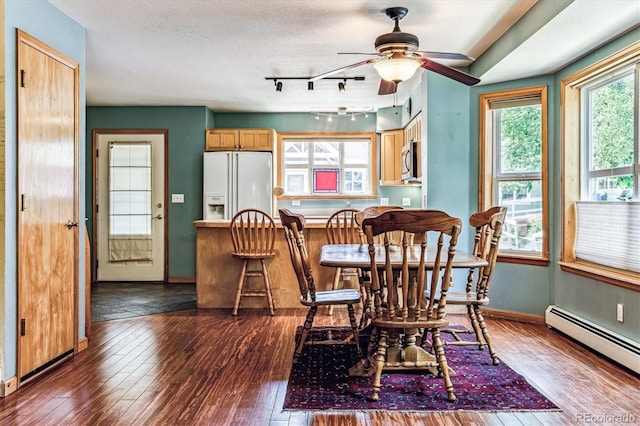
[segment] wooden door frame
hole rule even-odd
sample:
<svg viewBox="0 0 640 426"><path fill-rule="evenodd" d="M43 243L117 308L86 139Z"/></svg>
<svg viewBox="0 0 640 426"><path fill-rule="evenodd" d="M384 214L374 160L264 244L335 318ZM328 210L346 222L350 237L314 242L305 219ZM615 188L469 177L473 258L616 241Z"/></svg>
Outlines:
<svg viewBox="0 0 640 426"><path fill-rule="evenodd" d="M98 172L98 157L96 154L99 147L99 143L98 139L100 135L147 134L161 134L164 138L164 183L163 217L165 218L163 227L164 229L164 253L163 278L164 282L168 282L168 248L169 216L168 199L169 201L168 186L168 146L169 141L168 136L169 132L168 129L94 129L92 133L93 188L92 201L92 215L93 219L92 230L91 269L91 283L97 282L97 273L98 243L99 239L98 232L98 210L97 212L99 179Z"/></svg>
<svg viewBox="0 0 640 426"><path fill-rule="evenodd" d="M16 50L19 51L21 43L27 45L73 70L74 76L74 138L74 185L73 196L74 200L73 211L73 222L79 225L79 167L80 145L80 64L74 60L64 55L58 51L18 28L16 32ZM79 317L79 288L80 276L79 269L80 265L79 226L75 226L73 240L74 249L73 260L74 265L73 274L73 352L76 355L79 351L79 333L78 329ZM21 366L21 347L20 340L18 337L17 346L17 373L18 388L23 383L20 376ZM17 104L16 124L17 130L16 145L17 156L19 155L20 133L20 108ZM17 247L20 247L22 237L21 226L21 217L18 213L16 220L17 234ZM16 198L19 206L20 186L19 171L17 170ZM20 250L18 249L16 255L17 270L20 271ZM16 89L16 105L20 98L18 93L20 86L17 80ZM27 379L27 382L49 369L45 368L44 370ZM17 309L19 315L20 311L19 289L18 292ZM20 336L20 321L17 321L17 336ZM67 357L54 361L51 366L63 361ZM21 285L18 273L18 290ZM21 166L17 158L17 167ZM19 64L19 57L17 63Z"/></svg>

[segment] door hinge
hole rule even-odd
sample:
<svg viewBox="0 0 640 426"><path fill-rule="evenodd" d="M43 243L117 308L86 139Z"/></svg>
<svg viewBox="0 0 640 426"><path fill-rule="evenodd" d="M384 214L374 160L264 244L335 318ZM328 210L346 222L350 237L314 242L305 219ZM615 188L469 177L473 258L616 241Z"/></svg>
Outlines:
<svg viewBox="0 0 640 426"><path fill-rule="evenodd" d="M98 268L99 262L96 258L95 263L96 270Z"/></svg>
<svg viewBox="0 0 640 426"><path fill-rule="evenodd" d="M20 70L20 85L22 88L26 87L26 81L25 83L26 75L26 71L24 70Z"/></svg>
<svg viewBox="0 0 640 426"><path fill-rule="evenodd" d="M96 158L100 157L99 156L99 149L96 149Z"/></svg>
<svg viewBox="0 0 640 426"><path fill-rule="evenodd" d="M21 336L25 336L26 334L26 319L24 318L22 318L20 322L20 334Z"/></svg>
<svg viewBox="0 0 640 426"><path fill-rule="evenodd" d="M21 194L21 198L20 202L21 206L20 207L21 211L26 211L26 203L27 195L25 194Z"/></svg>
<svg viewBox="0 0 640 426"><path fill-rule="evenodd" d="M100 212L99 211L99 206L100 205L96 204L96 213Z"/></svg>

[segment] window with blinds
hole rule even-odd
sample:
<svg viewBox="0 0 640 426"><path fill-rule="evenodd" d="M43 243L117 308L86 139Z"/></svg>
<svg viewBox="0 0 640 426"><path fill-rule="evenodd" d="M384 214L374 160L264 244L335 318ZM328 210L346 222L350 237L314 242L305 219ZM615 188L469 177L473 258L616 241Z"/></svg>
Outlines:
<svg viewBox="0 0 640 426"><path fill-rule="evenodd" d="M640 128L639 124L640 86L640 42L636 42L563 79L561 83L562 111L562 234L562 255L560 264L562 269L621 287L637 290L640 286Z"/></svg>

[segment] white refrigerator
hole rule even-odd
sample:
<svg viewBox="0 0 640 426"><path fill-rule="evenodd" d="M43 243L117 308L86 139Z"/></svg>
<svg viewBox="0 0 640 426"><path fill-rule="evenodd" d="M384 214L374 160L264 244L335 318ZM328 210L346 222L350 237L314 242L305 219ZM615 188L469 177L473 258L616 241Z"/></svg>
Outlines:
<svg viewBox="0 0 640 426"><path fill-rule="evenodd" d="M256 208L273 215L272 209L273 205L273 175L272 152L251 152L222 151L218 152L205 152L203 158L203 220L230 220L238 211L248 208Z"/></svg>

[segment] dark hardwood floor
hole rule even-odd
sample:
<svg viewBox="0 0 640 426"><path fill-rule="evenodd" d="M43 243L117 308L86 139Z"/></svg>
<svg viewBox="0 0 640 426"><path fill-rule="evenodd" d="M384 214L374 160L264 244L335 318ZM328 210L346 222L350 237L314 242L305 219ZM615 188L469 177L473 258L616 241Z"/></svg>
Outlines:
<svg viewBox="0 0 640 426"><path fill-rule="evenodd" d="M284 412L282 408L294 347L294 330L303 322L305 311L279 309L273 318L264 310L243 309L237 317L232 317L229 310L199 310L195 309L133 318L94 323L89 348L65 364L31 382L0 401L0 425L375 425L523 425L623 424L625 419L640 423L640 378L556 332L542 326L495 319L487 319L499 357L561 408L560 412L326 412ZM345 324L346 311L336 309L333 318L320 313L315 324Z"/></svg>

